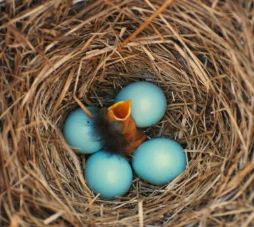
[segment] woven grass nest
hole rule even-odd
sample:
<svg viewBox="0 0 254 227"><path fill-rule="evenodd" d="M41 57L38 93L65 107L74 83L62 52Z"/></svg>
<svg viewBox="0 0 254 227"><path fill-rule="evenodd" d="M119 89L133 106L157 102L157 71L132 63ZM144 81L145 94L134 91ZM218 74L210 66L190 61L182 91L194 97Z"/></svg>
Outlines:
<svg viewBox="0 0 254 227"><path fill-rule="evenodd" d="M254 226L254 6L254 2L250 0L224 1L166 0L105 0L74 3L70 1L24 1L8 1L0 3L0 162L0 226L123 226ZM167 114L158 125L148 128L145 132L151 137L163 135L177 140L186 150L189 160L186 172L164 187L153 186L135 177L132 188L126 196L112 201L104 201L93 195L86 185L81 164L85 162L85 157L79 156L68 147L61 133L62 125L67 113L77 106L87 105L108 106L121 88L132 81L148 80L160 86L166 94L168 102Z"/></svg>

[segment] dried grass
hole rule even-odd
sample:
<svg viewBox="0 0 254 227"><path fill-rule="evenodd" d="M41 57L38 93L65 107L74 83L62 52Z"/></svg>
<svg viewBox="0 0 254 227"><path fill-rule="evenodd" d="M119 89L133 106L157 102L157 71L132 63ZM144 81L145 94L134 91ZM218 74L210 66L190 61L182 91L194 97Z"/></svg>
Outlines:
<svg viewBox="0 0 254 227"><path fill-rule="evenodd" d="M184 0L169 1L163 4L171 6L162 9L163 0L117 0L91 1L87 4L82 2L72 5L70 1L38 1L24 0L22 1L8 1L0 6L0 131L0 225L21 226L85 226L89 225L126 226L160 225L181 226L254 226L254 220L254 67L254 0L224 0L207 1ZM87 187L82 172L81 163L85 161L84 157L78 157L66 144L61 133L61 126L66 113L80 103L88 104L108 105L122 86L136 80L148 80L160 85L168 95L168 113L160 124L146 130L150 136L165 135L176 139L185 147L189 160L188 167L185 173L165 187L156 187L135 179L129 194L122 198L110 202L101 200L93 195Z"/></svg>

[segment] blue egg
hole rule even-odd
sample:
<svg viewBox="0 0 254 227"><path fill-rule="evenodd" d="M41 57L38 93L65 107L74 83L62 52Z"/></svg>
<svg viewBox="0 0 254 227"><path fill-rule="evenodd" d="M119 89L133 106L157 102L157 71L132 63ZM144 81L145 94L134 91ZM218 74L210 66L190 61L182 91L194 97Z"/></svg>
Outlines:
<svg viewBox="0 0 254 227"><path fill-rule="evenodd" d="M162 118L166 112L167 104L166 98L161 88L152 83L141 81L143 82L135 82L130 84L122 89L116 97L116 102L130 99L132 102L132 112L131 114L136 123L138 127L142 128L151 126L159 122Z"/></svg>
<svg viewBox="0 0 254 227"><path fill-rule="evenodd" d="M90 156L86 163L85 168L85 176L88 185L91 190L96 193L100 193L101 198L106 199L113 199L119 196L121 196L127 193L132 183L133 176L131 167L129 163L126 158L118 154L106 152L107 151L102 150Z"/></svg>
<svg viewBox="0 0 254 227"><path fill-rule="evenodd" d="M92 119L80 108L78 108L69 113L64 123L63 129L63 133L66 140L69 145L73 148L77 150L77 152L86 154L90 153L94 153L102 148L102 143L100 138L96 132L95 133L94 123ZM91 107L87 108L94 113L96 113L96 109Z"/></svg>
<svg viewBox="0 0 254 227"><path fill-rule="evenodd" d="M147 141L138 147L134 154L133 158L132 163L134 170L139 177L144 180L152 184L157 185L163 185L168 183L179 175L185 170L187 162L186 161L186 156L184 151L182 147L176 141L169 139L160 137L162 138L155 138Z"/></svg>

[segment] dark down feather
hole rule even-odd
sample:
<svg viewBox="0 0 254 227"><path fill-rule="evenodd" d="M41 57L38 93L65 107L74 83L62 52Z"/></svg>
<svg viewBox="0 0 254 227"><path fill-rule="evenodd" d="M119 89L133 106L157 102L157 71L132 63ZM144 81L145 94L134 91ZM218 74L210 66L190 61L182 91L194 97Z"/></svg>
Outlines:
<svg viewBox="0 0 254 227"><path fill-rule="evenodd" d="M124 136L121 132L122 127L122 123L120 122L109 122L107 118L107 110L108 109L104 108L95 116L95 128L98 133L102 139L103 144L103 148L107 150L108 151L118 153L124 153L125 150L128 144L128 143Z"/></svg>

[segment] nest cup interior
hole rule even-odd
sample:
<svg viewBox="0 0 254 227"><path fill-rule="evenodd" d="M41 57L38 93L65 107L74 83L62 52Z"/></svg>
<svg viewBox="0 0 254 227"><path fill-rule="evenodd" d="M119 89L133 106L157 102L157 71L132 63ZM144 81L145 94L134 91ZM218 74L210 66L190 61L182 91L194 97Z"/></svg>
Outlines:
<svg viewBox="0 0 254 227"><path fill-rule="evenodd" d="M253 27L253 5L243 1L233 3L229 1L175 1L145 29L121 48L117 48L160 7L162 1L134 1L91 1L87 3L78 3L74 5L57 1L36 2L31 5L29 1L15 5L2 6L10 18L17 18L17 23L9 23L4 16L0 30L0 44L3 51L1 57L2 64L0 81L1 91L0 102L1 117L0 182L2 182L0 203L1 207L0 223L18 223L22 225L74 225L103 224L120 226L144 224L180 226L187 225L218 225L226 223L236 226L253 223L254 196L253 157L254 88L253 65L254 60ZM86 105L107 106L112 104L116 94L124 86L135 81L150 81L161 87L166 94L168 105L165 117L156 125L145 130L150 137L164 136L176 139L186 150L189 162L185 172L168 185L161 187L153 186L135 178L131 190L124 197L111 201L104 201L94 196L87 186L83 176L84 156L79 156L68 147L61 133L62 125L67 113L82 103Z"/></svg>

